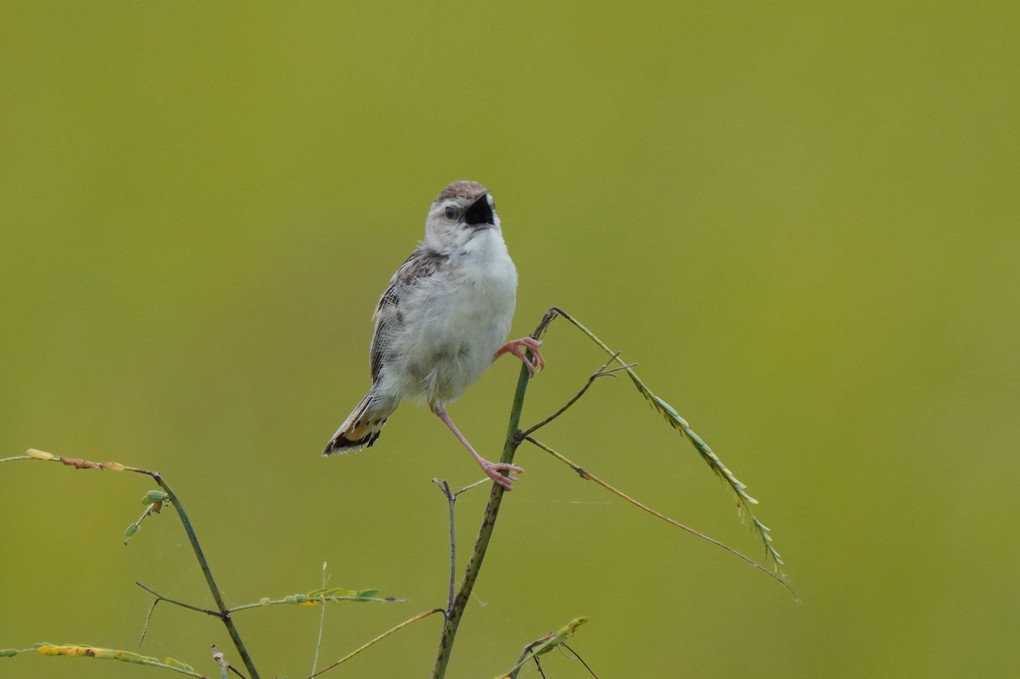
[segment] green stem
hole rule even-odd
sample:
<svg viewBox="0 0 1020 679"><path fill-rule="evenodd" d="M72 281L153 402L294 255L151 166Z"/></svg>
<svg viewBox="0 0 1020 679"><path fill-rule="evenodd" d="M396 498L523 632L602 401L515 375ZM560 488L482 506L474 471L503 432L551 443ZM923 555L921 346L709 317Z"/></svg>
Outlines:
<svg viewBox="0 0 1020 679"><path fill-rule="evenodd" d="M241 638L214 578L203 551L190 521L179 498L158 472L137 469L132 470L151 476L155 481L167 494L182 523L205 578L218 610L216 614L224 623L237 651L249 673L251 679L260 679L260 676Z"/></svg>
<svg viewBox="0 0 1020 679"><path fill-rule="evenodd" d="M490 496L461 587L454 598L452 604L446 614L446 619L440 640L433 672L433 679L444 679L449 662L458 628L480 571L495 524L505 491L502 486L493 483ZM516 451L520 444L518 437L522 409L530 377L526 367L522 365L510 414L507 433L500 461L504 463L512 463ZM544 317L532 336L537 339L556 313L551 309Z"/></svg>

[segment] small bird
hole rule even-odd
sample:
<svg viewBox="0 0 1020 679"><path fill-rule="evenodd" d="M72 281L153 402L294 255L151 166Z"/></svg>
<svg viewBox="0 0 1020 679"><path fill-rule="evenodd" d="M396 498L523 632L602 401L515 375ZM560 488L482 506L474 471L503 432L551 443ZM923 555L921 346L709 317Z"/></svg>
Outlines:
<svg viewBox="0 0 1020 679"><path fill-rule="evenodd" d="M505 342L515 308L517 273L502 236L493 196L481 185L472 181L457 181L445 187L431 206L425 224L425 238L392 277L374 312L375 327L370 349L371 389L333 435L323 452L324 456L373 446L388 418L405 398L427 403L472 455L489 478L509 491L520 466L490 462L478 454L449 418L445 404L455 400L489 368L495 358L508 352L521 360L531 376L544 366L539 340L528 337Z"/></svg>

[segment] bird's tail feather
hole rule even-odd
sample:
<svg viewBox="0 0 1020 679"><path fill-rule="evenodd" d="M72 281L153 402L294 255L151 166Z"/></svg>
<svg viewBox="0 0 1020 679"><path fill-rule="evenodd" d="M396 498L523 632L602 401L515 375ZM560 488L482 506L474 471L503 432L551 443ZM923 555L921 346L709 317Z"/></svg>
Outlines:
<svg viewBox="0 0 1020 679"><path fill-rule="evenodd" d="M372 446L379 436L382 428L395 408L381 406L374 397L374 392L370 391L340 426L323 451L324 456L351 451L359 451L366 447Z"/></svg>

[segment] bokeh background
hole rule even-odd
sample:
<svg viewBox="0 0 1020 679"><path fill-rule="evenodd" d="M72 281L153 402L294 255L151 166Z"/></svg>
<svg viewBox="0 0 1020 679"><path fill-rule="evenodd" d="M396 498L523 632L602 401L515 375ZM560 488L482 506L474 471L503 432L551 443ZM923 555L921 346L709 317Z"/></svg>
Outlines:
<svg viewBox="0 0 1020 679"><path fill-rule="evenodd" d="M655 3L4 3L0 45L0 458L32 448L160 470L184 499L227 600L234 605L320 587L325 563L330 586L376 589L411 601L394 605L340 604L326 611L319 667L412 615L446 601L448 509L431 478L462 486L479 478L475 464L427 410L403 406L372 451L323 461L320 448L367 388L371 310L390 275L420 238L427 206L447 181L475 178L493 190L521 279L514 334L528 334L551 304L562 305L633 362L648 384L677 408L755 495L802 602L745 563L625 505L532 447L517 457L527 471L507 501L456 647L449 677L490 677L509 667L524 644L582 614L591 618L570 643L600 677L1007 677L1020 667L1017 426L1020 391L1020 190L1018 6L1014 3ZM14 461L0 465L0 647L25 648L34 642L83 643L177 658L215 675L208 648L215 642L239 665L221 624L209 617L161 604L137 648L150 598L134 581L186 602L211 603L173 513L148 520L126 548L120 542L151 484L139 476ZM696 452L658 419L625 380L604 380L542 437L564 454L656 508L762 560L764 553ZM315 651L319 610L280 606L236 615L262 677L308 675ZM546 334L547 370L531 384L524 421L540 419L576 391L605 357L564 322ZM450 412L483 453L498 454L519 366L502 360ZM428 677L441 623L431 617L326 676ZM131 677L158 672L121 663L24 655L0 660L0 676ZM461 568L488 493L479 488L456 504ZM548 677L589 677L576 660L553 653L543 663Z"/></svg>

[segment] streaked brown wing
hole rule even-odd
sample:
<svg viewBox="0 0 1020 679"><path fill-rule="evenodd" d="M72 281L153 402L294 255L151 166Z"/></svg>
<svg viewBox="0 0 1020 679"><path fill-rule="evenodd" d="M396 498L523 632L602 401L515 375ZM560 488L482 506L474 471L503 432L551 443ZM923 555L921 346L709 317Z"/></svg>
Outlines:
<svg viewBox="0 0 1020 679"><path fill-rule="evenodd" d="M383 361L385 337L402 321L399 311L400 299L406 296L407 291L415 286L416 282L434 274L447 256L420 245L405 261L392 277L389 285L379 300L375 313L375 325L370 350L370 366L373 383L377 380Z"/></svg>

